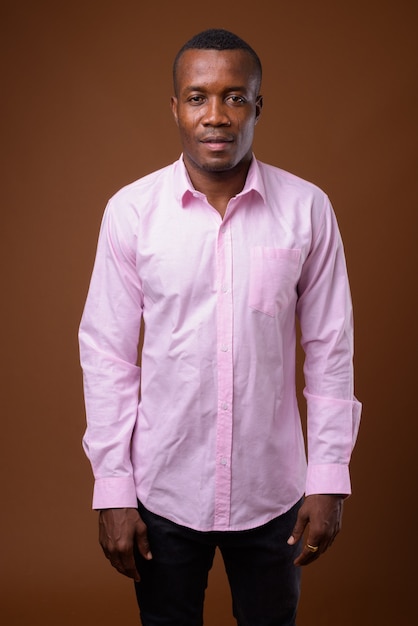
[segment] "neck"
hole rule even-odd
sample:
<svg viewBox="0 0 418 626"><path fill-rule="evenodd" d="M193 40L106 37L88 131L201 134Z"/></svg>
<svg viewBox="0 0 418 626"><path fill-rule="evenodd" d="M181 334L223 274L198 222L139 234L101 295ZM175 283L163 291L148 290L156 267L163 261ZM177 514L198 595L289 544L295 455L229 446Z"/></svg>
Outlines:
<svg viewBox="0 0 418 626"><path fill-rule="evenodd" d="M242 162L230 170L220 171L206 171L198 168L193 164L185 160L185 165L194 188L202 193L206 196L208 201L223 217L225 213L229 200L241 192L245 184L246 179L251 160Z"/></svg>

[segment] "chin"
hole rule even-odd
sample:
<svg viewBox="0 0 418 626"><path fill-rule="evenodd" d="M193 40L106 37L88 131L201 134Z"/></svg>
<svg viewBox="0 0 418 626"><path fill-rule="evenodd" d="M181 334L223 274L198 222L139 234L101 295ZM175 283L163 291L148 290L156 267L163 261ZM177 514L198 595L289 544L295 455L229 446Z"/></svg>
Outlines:
<svg viewBox="0 0 418 626"><path fill-rule="evenodd" d="M217 161L215 160L211 161L200 164L200 168L205 171L212 172L217 172L228 171L234 168L237 164L233 161L229 161L221 160Z"/></svg>

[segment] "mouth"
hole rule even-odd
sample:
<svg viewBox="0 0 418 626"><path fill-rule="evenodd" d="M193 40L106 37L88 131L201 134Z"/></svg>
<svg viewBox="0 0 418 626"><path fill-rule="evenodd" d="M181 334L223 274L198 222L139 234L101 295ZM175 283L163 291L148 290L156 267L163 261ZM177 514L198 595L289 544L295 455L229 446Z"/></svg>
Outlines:
<svg viewBox="0 0 418 626"><path fill-rule="evenodd" d="M231 136L225 136L217 135L215 136L211 136L200 139L201 143L205 144L208 149L214 151L220 151L226 149L226 147L234 141Z"/></svg>

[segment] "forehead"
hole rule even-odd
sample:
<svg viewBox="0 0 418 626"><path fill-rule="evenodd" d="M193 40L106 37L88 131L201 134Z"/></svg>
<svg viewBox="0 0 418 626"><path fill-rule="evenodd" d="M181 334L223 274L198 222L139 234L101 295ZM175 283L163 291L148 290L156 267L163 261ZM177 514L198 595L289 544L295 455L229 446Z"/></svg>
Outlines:
<svg viewBox="0 0 418 626"><path fill-rule="evenodd" d="M256 86L258 82L258 74L255 62L252 57L247 51L239 49L235 50L212 50L189 49L184 52L178 62L176 76L177 85L180 90L186 89L190 86L207 86L214 83L237 87L251 88Z"/></svg>

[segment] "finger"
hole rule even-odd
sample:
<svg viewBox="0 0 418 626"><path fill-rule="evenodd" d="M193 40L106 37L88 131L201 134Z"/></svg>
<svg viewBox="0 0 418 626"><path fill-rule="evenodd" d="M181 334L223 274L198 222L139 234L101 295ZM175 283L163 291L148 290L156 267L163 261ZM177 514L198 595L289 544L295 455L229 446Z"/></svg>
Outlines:
<svg viewBox="0 0 418 626"><path fill-rule="evenodd" d="M120 573L139 582L140 578L136 565L133 550L133 546L130 545L121 547L112 545L109 549L106 545L102 545L102 549L105 556L110 562L113 567Z"/></svg>
<svg viewBox="0 0 418 626"><path fill-rule="evenodd" d="M310 529L302 551L298 558L294 561L295 565L302 566L307 565L316 560L330 547L335 538L336 533L331 536L326 533L322 534L318 533L314 534L311 527Z"/></svg>
<svg viewBox="0 0 418 626"><path fill-rule="evenodd" d="M331 546L335 539L338 533L338 528L336 525L328 523L322 523L322 526L316 526L312 521L309 528L309 532L307 536L306 545L315 547L320 545L320 550L322 554Z"/></svg>
<svg viewBox="0 0 418 626"><path fill-rule="evenodd" d="M111 560L112 565L116 568L119 573L138 582L140 581L140 576L136 566L135 559L132 551L130 554L123 554L118 558Z"/></svg>
<svg viewBox="0 0 418 626"><path fill-rule="evenodd" d="M295 559L294 564L297 567L301 567L306 566L315 561L318 559L321 553L319 551L315 553L314 553L307 548L305 546L301 553L297 559Z"/></svg>
<svg viewBox="0 0 418 626"><path fill-rule="evenodd" d="M129 548L122 550L113 549L109 550L103 549L105 556L116 570L123 575L133 579L138 582L140 581L140 576L136 566L133 550Z"/></svg>
<svg viewBox="0 0 418 626"><path fill-rule="evenodd" d="M294 564L297 566L305 566L318 559L323 552L323 550L320 543L311 539L309 537L304 546L299 556L295 559Z"/></svg>

